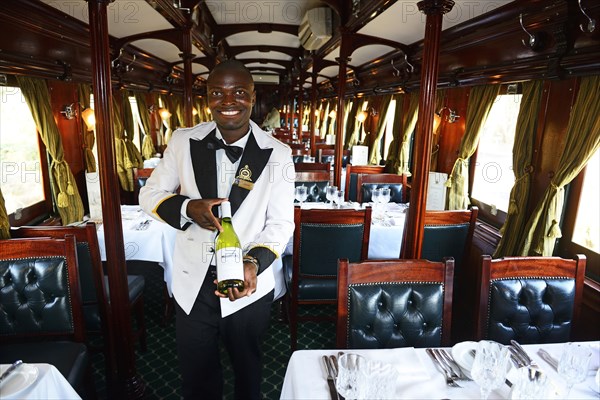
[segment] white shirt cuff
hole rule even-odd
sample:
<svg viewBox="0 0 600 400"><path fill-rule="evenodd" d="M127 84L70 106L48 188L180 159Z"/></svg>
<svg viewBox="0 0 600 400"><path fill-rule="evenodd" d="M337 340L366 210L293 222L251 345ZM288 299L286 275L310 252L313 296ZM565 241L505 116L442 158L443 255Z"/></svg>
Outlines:
<svg viewBox="0 0 600 400"><path fill-rule="evenodd" d="M186 212L188 203L192 200L188 198L187 200L186 198L182 204L180 212L181 216L181 219L180 226L182 226L189 222L193 222L193 220L188 216Z"/></svg>

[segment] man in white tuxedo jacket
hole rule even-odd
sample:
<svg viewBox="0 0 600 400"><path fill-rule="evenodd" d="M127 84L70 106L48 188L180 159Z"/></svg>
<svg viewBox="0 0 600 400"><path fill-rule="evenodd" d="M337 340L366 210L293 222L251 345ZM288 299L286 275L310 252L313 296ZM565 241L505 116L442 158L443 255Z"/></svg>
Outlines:
<svg viewBox="0 0 600 400"><path fill-rule="evenodd" d="M255 99L254 84L250 72L239 61L229 60L217 65L207 79L208 102L214 121L200 124L192 128L178 130L173 134L163 158L140 192L140 204L146 212L178 229L173 258L174 269L172 287L176 305L176 326L177 348L182 377L183 396L187 399L222 399L223 381L219 352L219 339L222 339L231 359L235 376L235 399L260 399L262 361L261 345L267 329L273 300L282 294L283 280L280 257L293 232L294 170L290 148L261 130L250 118ZM244 256L244 290L230 289L227 296L216 291L216 277L213 256L214 240L221 226L217 217L218 205L226 199L231 202L232 222L242 244Z"/></svg>

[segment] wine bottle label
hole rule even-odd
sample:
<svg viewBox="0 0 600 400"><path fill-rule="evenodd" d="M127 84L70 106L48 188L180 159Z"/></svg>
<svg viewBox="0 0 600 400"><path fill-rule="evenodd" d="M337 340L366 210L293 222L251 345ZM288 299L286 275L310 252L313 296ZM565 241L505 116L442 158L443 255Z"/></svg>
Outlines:
<svg viewBox="0 0 600 400"><path fill-rule="evenodd" d="M219 281L234 279L244 280L243 260L243 256L241 248L235 247L226 247L228 248L223 248L216 251L217 281Z"/></svg>

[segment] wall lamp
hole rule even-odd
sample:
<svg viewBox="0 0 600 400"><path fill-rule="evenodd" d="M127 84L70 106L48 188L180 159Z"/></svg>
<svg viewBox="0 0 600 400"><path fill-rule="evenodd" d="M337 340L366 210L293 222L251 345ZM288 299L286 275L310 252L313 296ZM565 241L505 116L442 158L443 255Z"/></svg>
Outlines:
<svg viewBox="0 0 600 400"><path fill-rule="evenodd" d="M164 121L171 117L172 114L165 108L160 108L158 111L159 114L161 119Z"/></svg>
<svg viewBox="0 0 600 400"><path fill-rule="evenodd" d="M331 110L328 115L330 117L328 118L335 119L337 117L337 113L336 110Z"/></svg>
<svg viewBox="0 0 600 400"><path fill-rule="evenodd" d="M443 110L448 110L448 114L446 117L446 121L450 123L452 123L456 122L456 120L460 118L456 111L446 106L443 106L436 114L437 116L441 118Z"/></svg>
<svg viewBox="0 0 600 400"><path fill-rule="evenodd" d="M373 107L371 107L367 110L360 111L357 115L356 118L360 123L364 123L369 115L373 117L379 114L378 113Z"/></svg>
<svg viewBox="0 0 600 400"><path fill-rule="evenodd" d="M65 118L68 120L74 119L77 115L78 114L76 106L77 103L72 103L72 104L64 106L60 113L64 114Z"/></svg>
<svg viewBox="0 0 600 400"><path fill-rule="evenodd" d="M87 108L82 111L81 116L88 129L88 130L92 130L96 127L95 126L96 123L94 110L90 108Z"/></svg>

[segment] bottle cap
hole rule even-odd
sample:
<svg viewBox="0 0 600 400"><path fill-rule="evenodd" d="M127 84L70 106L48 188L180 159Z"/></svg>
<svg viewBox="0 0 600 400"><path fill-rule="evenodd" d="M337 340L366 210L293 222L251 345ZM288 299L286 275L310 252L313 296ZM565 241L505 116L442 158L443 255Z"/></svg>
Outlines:
<svg viewBox="0 0 600 400"><path fill-rule="evenodd" d="M225 202L221 203L221 218L231 218L231 205L229 201L223 201Z"/></svg>

